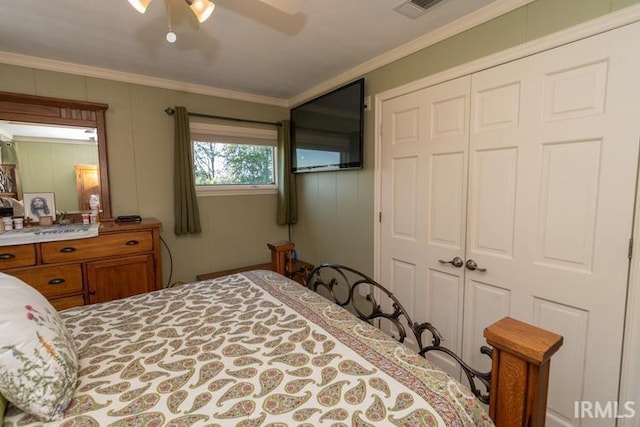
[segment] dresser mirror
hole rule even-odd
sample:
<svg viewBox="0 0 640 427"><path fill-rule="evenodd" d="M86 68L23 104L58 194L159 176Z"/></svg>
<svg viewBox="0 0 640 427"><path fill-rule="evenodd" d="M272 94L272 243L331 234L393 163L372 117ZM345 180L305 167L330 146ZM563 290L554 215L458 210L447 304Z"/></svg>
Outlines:
<svg viewBox="0 0 640 427"><path fill-rule="evenodd" d="M89 210L89 200L92 195L98 195L102 220L111 218L105 124L105 111L109 107L105 104L0 92L0 198L3 205L14 204L20 210L24 193L54 193L56 211L64 212L66 217L78 220L81 212Z"/></svg>

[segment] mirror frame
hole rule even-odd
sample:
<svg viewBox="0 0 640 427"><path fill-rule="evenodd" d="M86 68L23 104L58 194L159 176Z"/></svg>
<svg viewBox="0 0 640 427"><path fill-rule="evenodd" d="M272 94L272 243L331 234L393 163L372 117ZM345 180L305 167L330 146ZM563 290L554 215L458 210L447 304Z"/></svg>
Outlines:
<svg viewBox="0 0 640 427"><path fill-rule="evenodd" d="M108 220L112 219L110 198L105 120L105 113L108 108L107 104L46 97L6 92L0 92L0 120L4 120L85 127L91 127L96 128L100 177L101 209L102 209L101 220Z"/></svg>

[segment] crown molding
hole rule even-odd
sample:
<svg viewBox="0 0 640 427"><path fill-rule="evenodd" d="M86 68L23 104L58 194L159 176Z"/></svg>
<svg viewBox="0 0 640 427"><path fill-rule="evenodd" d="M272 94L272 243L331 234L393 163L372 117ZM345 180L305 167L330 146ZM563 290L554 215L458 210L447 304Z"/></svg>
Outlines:
<svg viewBox="0 0 640 427"><path fill-rule="evenodd" d="M332 78L304 92L289 99L276 98L179 81L159 78L145 75L118 71L104 68L30 56L3 51L0 51L0 63L97 78L206 95L220 97L283 107L290 107L329 90L341 84L359 77L367 73L459 33L509 12L535 0L497 0L492 3L474 12L422 36L404 45L386 52L379 56Z"/></svg>
<svg viewBox="0 0 640 427"><path fill-rule="evenodd" d="M283 107L291 107L323 93L374 70L425 48L532 2L533 0L497 0L487 6L412 41L357 66L289 99L261 96L248 93L131 73L24 55L4 51L0 51L0 63L97 78L212 96ZM543 37L471 63L447 71L448 75L465 73L480 67L494 65L508 57L514 58L550 48L640 20L640 3L551 35ZM410 91L414 87L423 86L430 81L436 81L441 77L435 75L377 95L382 99Z"/></svg>
<svg viewBox="0 0 640 427"><path fill-rule="evenodd" d="M533 2L535 0L496 0L490 4L407 43L384 53L328 80L296 96L289 99L289 107L293 106L320 94L328 91L346 82L362 76L367 73L428 47L448 38Z"/></svg>
<svg viewBox="0 0 640 427"><path fill-rule="evenodd" d="M212 96L283 107L288 107L288 101L284 99L257 95L242 92L172 80L159 78L145 75L125 72L98 67L30 56L3 51L0 51L0 63L71 74L141 85Z"/></svg>

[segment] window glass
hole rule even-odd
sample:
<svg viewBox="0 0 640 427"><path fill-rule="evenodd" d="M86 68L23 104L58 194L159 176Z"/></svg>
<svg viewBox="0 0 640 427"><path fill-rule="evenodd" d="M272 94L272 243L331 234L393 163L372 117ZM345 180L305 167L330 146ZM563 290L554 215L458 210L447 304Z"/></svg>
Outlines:
<svg viewBox="0 0 640 427"><path fill-rule="evenodd" d="M206 142L194 140L194 160L195 182L197 186L208 185L275 185L274 156L275 148L269 146L212 142Z"/></svg>
<svg viewBox="0 0 640 427"><path fill-rule="evenodd" d="M277 134L276 130L197 123L190 123L193 145L193 153L196 190L198 195L239 194L254 194L273 193L277 191L276 180L276 157Z"/></svg>

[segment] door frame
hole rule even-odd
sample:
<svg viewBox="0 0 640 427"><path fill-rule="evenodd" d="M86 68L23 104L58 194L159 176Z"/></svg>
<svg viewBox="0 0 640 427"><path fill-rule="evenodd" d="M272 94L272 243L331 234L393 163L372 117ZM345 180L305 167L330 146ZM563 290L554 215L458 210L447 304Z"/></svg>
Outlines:
<svg viewBox="0 0 640 427"><path fill-rule="evenodd" d="M374 95L375 108L374 131L374 219L382 210L381 201L382 179L382 108L385 101L450 80L467 75L573 42L640 21L640 3L552 34L522 44L477 60L472 61L389 90ZM620 409L626 401L634 402L636 417L640 417L640 384L630 379L640 378L640 364L636 364L640 357L640 292L640 201L636 196L633 231L633 256L630 263L629 281L627 295L627 304L623 343L623 354L619 394ZM374 279L380 280L381 259L381 226L379 220L374 220ZM630 419L619 419L619 426L631 426L634 420ZM640 173L636 183L636 192L640 187Z"/></svg>

